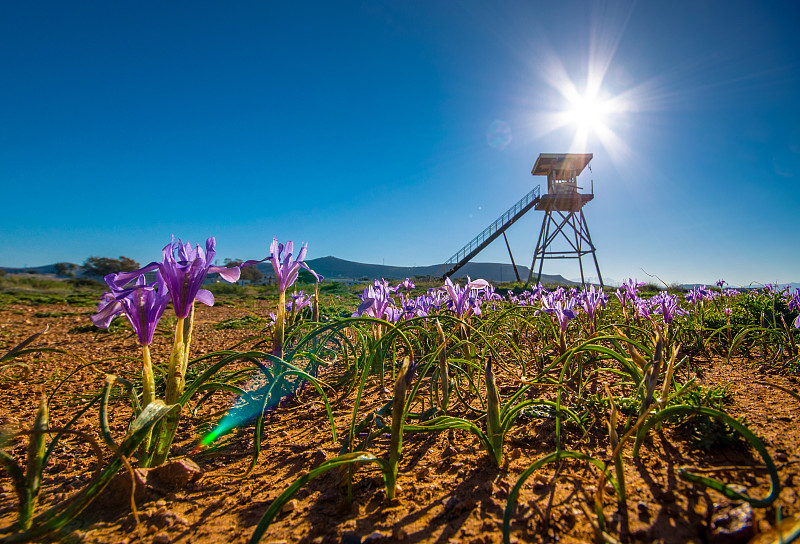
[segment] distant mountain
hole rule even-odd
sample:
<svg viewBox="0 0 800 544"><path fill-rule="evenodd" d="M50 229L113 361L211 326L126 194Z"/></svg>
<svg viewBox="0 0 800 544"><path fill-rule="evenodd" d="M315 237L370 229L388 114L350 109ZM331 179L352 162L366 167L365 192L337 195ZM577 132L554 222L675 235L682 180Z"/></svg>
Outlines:
<svg viewBox="0 0 800 544"><path fill-rule="evenodd" d="M407 267L360 263L329 256L306 261L309 267L327 279L352 282L363 281L369 281L382 278L389 280L401 280L405 278L425 277L440 278L445 270L444 264L425 266ZM498 263L468 263L454 275L452 279L462 279L468 276L474 279L480 278L495 282L506 282L517 281L513 268L510 264ZM576 285L559 275L550 275L542 274L542 283L555 283L563 285ZM268 261L258 265L259 270L267 277L274 277L271 265ZM520 265L518 269L522 282L527 280L529 269Z"/></svg>

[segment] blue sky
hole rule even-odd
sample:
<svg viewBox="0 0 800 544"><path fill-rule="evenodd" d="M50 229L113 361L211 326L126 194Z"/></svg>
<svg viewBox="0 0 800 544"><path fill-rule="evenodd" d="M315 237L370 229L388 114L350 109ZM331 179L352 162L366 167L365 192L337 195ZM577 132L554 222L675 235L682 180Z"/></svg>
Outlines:
<svg viewBox="0 0 800 544"><path fill-rule="evenodd" d="M172 235L198 243L215 235L219 258L264 258L272 237L309 243L308 259L330 255L354 261L400 265L430 265L447 259L540 181L529 173L540 152L593 152L592 171L580 178L584 187L593 182L596 198L584 208L605 280L656 274L666 282L787 282L800 280L800 255L796 248L800 171L800 9L792 2L643 2L635 3L545 2L242 2L4 2L0 7L0 168L4 201L0 222L0 265L16 267L123 254L144 263L155 260ZM531 212L507 232L517 263L529 265L541 224L542 212ZM562 118L575 107L568 97L588 94L595 94L594 125ZM544 272L578 277L576 261L547 261ZM510 261L501 239L478 256L477 261ZM510 129L511 140L498 143L487 134L497 120Z"/></svg>

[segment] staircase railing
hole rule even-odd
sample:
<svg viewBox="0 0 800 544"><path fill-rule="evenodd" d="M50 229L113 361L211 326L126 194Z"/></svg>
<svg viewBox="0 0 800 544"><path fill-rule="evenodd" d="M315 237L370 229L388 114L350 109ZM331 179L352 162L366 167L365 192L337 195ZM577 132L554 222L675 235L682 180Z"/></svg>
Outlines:
<svg viewBox="0 0 800 544"><path fill-rule="evenodd" d="M445 276L450 276L472 258L538 202L540 198L540 188L538 185L479 234L444 263Z"/></svg>

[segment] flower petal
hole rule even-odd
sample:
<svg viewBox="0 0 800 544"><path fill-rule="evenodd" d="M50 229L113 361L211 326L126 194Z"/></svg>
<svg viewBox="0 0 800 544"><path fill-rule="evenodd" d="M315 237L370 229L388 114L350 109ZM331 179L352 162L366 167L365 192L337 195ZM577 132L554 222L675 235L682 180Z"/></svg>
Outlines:
<svg viewBox="0 0 800 544"><path fill-rule="evenodd" d="M205 289L201 289L197 291L197 295L194 300L202 303L208 306L213 306L215 301L214 298L213 293Z"/></svg>

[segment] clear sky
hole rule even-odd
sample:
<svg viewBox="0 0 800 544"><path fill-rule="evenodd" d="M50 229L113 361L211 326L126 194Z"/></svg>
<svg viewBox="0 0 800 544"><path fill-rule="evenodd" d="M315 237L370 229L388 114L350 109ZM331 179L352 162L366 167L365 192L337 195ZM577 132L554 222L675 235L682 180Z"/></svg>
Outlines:
<svg viewBox="0 0 800 544"><path fill-rule="evenodd" d="M596 198L584 208L605 280L656 274L667 282L713 282L722 277L733 284L800 281L800 253L797 249L800 194L800 8L796 2L677 1L640 3L433 1L341 2L101 2L21 1L0 3L0 174L3 202L0 224L0 266L35 266L61 261L81 262L90 255L156 260L172 235L196 242L215 235L219 258L264 258L272 237L309 243L308 258L328 256L375 264L426 265L443 262L543 179L529 175L542 152L592 152L592 172L581 177L583 187L594 186ZM507 232L516 261L529 267L543 212L531 212ZM475 260L510 262L502 238ZM543 272L579 277L576 261L550 262Z"/></svg>

